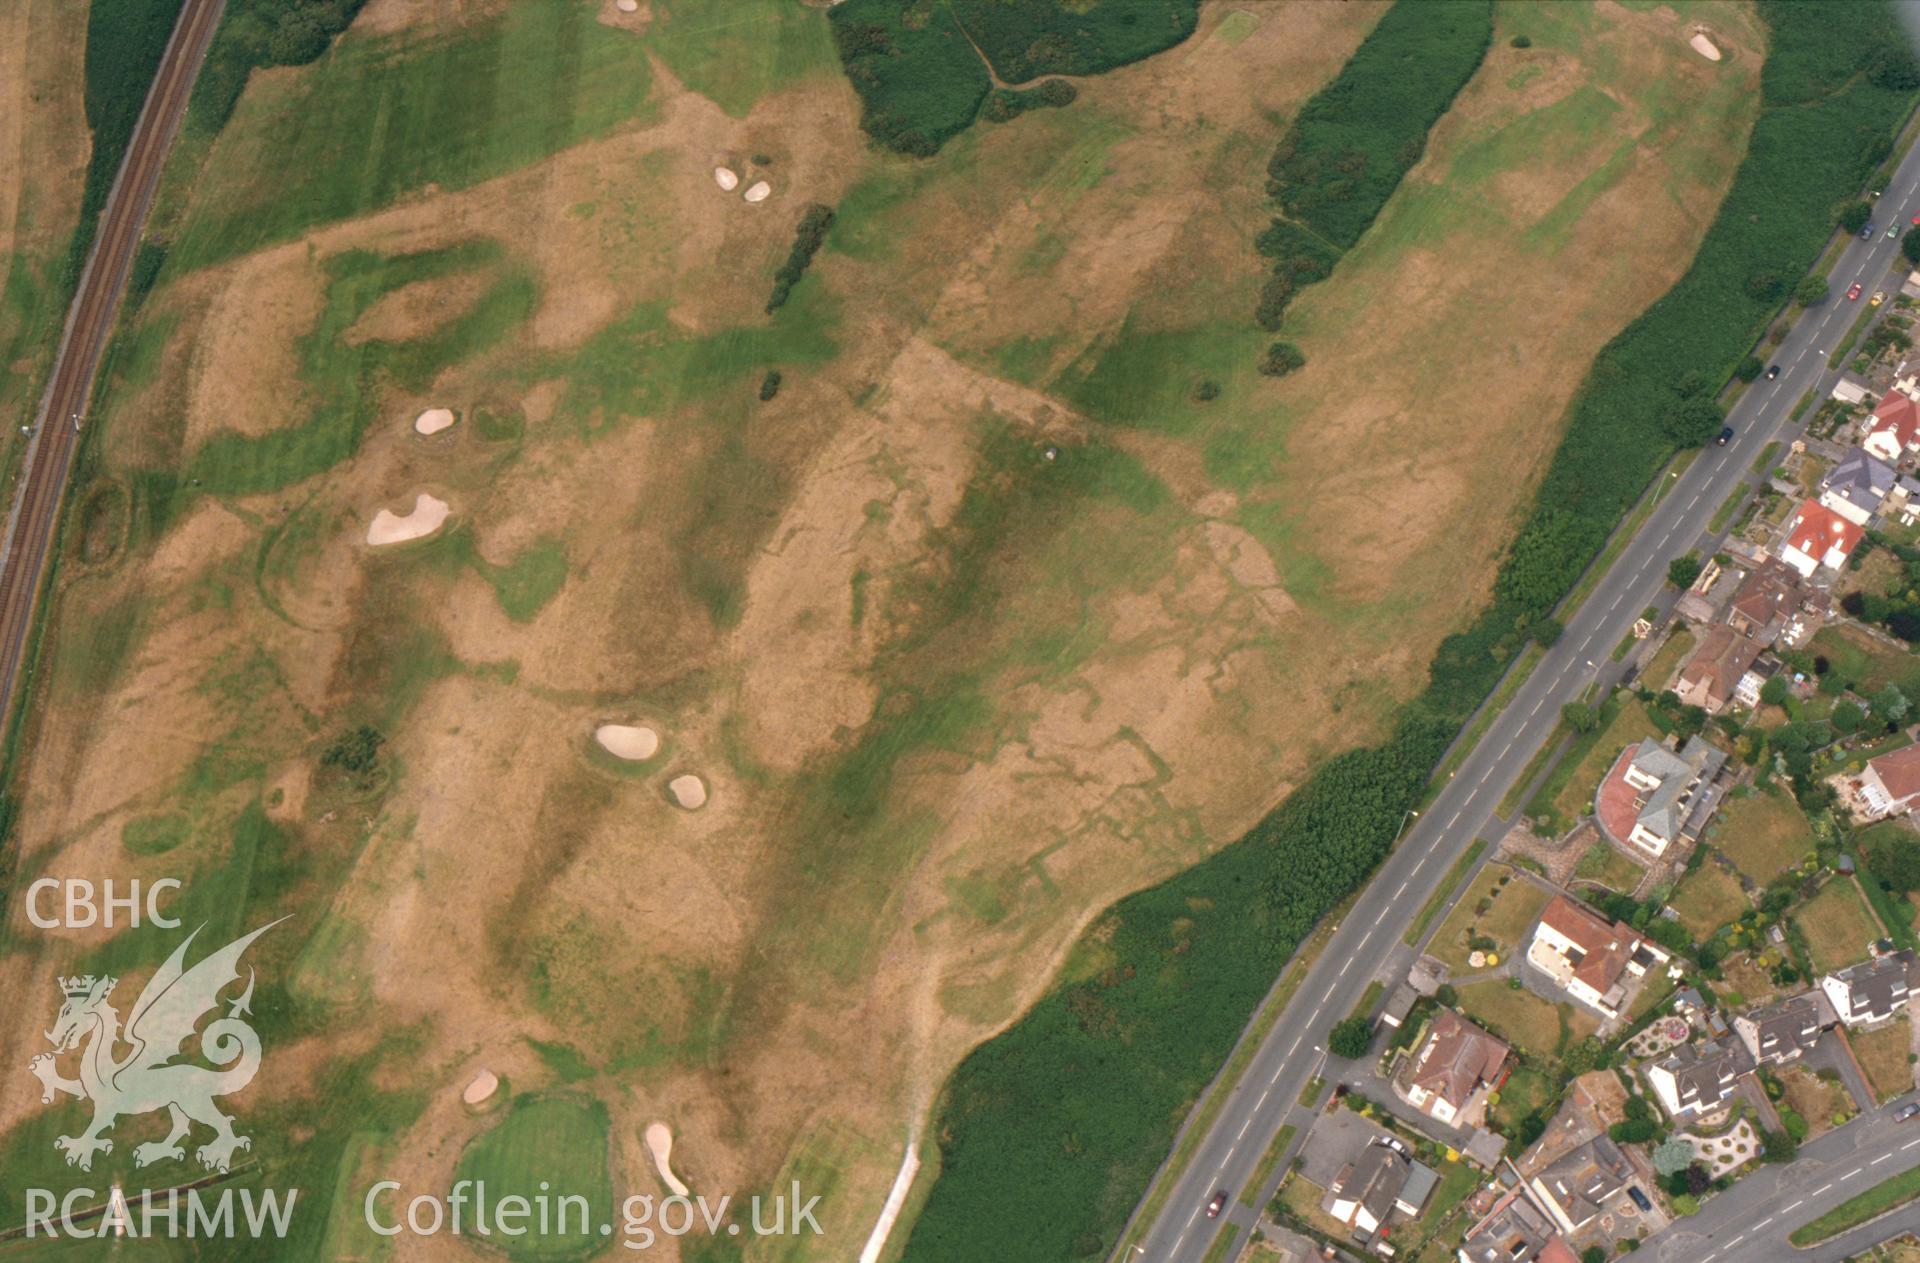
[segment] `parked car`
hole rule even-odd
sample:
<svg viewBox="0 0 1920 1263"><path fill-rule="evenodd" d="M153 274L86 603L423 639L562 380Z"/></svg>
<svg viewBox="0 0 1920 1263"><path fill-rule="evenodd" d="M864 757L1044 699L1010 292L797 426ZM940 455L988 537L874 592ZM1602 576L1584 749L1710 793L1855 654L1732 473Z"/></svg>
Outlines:
<svg viewBox="0 0 1920 1263"><path fill-rule="evenodd" d="M1850 300L1859 300L1863 291L1862 283L1856 282L1847 290L1847 298Z"/></svg>
<svg viewBox="0 0 1920 1263"><path fill-rule="evenodd" d="M1727 426L1720 431L1715 440L1716 445L1725 446L1730 442L1734 435L1733 427Z"/></svg>
<svg viewBox="0 0 1920 1263"><path fill-rule="evenodd" d="M1779 364L1769 365L1766 371L1765 376L1767 380L1772 380L1777 379L1781 370Z"/></svg>
<svg viewBox="0 0 1920 1263"><path fill-rule="evenodd" d="M1646 1194L1638 1185L1628 1187L1628 1196L1643 1213L1652 1211L1652 1205Z"/></svg>
<svg viewBox="0 0 1920 1263"><path fill-rule="evenodd" d="M1920 1103L1909 1103L1898 1110L1893 1117L1895 1122L1905 1122L1920 1114Z"/></svg>
<svg viewBox="0 0 1920 1263"><path fill-rule="evenodd" d="M1882 304L1885 300L1887 295L1885 291L1875 291L1870 300L1870 306L1876 307Z"/></svg>
<svg viewBox="0 0 1920 1263"><path fill-rule="evenodd" d="M1206 1211L1208 1218L1214 1218L1218 1216L1226 1204L1228 1197L1227 1190L1219 1190L1208 1204Z"/></svg>

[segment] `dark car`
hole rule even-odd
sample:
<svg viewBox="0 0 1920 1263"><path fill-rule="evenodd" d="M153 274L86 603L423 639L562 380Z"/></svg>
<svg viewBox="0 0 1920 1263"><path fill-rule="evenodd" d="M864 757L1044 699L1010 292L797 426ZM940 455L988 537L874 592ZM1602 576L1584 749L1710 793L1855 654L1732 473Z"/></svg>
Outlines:
<svg viewBox="0 0 1920 1263"><path fill-rule="evenodd" d="M1636 1185L1628 1188L1628 1195L1637 1207L1644 1212L1651 1212L1652 1204L1642 1189Z"/></svg>
<svg viewBox="0 0 1920 1263"><path fill-rule="evenodd" d="M1225 1205L1228 1199L1228 1191L1222 1190L1217 1192L1208 1204L1206 1212L1209 1219L1217 1217Z"/></svg>
<svg viewBox="0 0 1920 1263"><path fill-rule="evenodd" d="M1775 364L1768 367L1765 374L1766 380L1774 380L1779 376L1781 369L1779 365Z"/></svg>
<svg viewBox="0 0 1920 1263"><path fill-rule="evenodd" d="M1874 236L1875 230L1874 225L1867 223L1860 231L1859 235L1861 240L1872 240Z"/></svg>
<svg viewBox="0 0 1920 1263"><path fill-rule="evenodd" d="M1730 442L1734 435L1734 431L1732 427L1728 426L1723 428L1716 437L1715 441L1716 445L1725 446Z"/></svg>
<svg viewBox="0 0 1920 1263"><path fill-rule="evenodd" d="M1905 1122L1920 1114L1920 1103L1909 1103L1898 1110L1893 1117L1894 1122Z"/></svg>

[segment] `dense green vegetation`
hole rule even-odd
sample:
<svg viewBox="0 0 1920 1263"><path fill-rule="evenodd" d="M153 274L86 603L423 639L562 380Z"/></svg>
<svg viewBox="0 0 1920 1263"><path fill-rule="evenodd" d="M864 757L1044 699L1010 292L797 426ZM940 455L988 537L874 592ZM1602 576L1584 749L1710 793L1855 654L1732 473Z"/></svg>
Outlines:
<svg viewBox="0 0 1920 1263"><path fill-rule="evenodd" d="M1478 67L1491 40L1492 10L1488 0L1402 0L1386 13L1333 82L1303 105L1269 163L1269 191L1284 212L1255 242L1262 253L1275 259L1273 274L1263 288L1257 315L1264 328L1278 329L1283 311L1299 288L1325 277L1343 252L1357 243L1406 173L1423 154L1428 132Z"/></svg>
<svg viewBox="0 0 1920 1263"><path fill-rule="evenodd" d="M998 88L989 94L981 116L991 122L1005 122L1013 120L1029 110L1039 108L1060 108L1072 103L1077 97L1077 90L1071 82L1063 79L1050 79L1031 89Z"/></svg>
<svg viewBox="0 0 1920 1263"><path fill-rule="evenodd" d="M173 255L176 268L196 267L296 235L310 226L358 216L431 183L446 189L464 188L615 128L646 112L651 73L645 44L600 23L592 6L506 6L497 17L463 26L457 35L410 33L344 41L312 73L255 86L236 113L236 124L207 166Z"/></svg>
<svg viewBox="0 0 1920 1263"><path fill-rule="evenodd" d="M1054 0L847 0L830 10L835 42L844 70L863 103L862 127L881 145L902 153L928 157L982 114L983 101L990 121L1007 121L1032 107L1065 105L1075 97L1074 85L1055 80L1029 92L992 91L994 79L1017 85L1047 74L1092 75L1151 56L1187 38L1197 23L1198 0L1105 0L1093 5L1066 5Z"/></svg>
<svg viewBox="0 0 1920 1263"><path fill-rule="evenodd" d="M108 196L183 0L98 0L89 8L85 57L85 110L93 144L87 170L80 217L70 256L70 277L76 283Z"/></svg>
<svg viewBox="0 0 1920 1263"><path fill-rule="evenodd" d="M796 228L795 240L788 257L775 273L775 283L764 310L770 314L785 304L792 290L804 274L814 255L824 242L834 220L834 209L823 204L811 203L806 206Z"/></svg>
<svg viewBox="0 0 1920 1263"><path fill-rule="evenodd" d="M1573 406L1564 440L1497 581L1498 598L1525 612L1550 609L1603 544L1615 524L1677 447L1704 442L1719 422L1711 397L1745 355L1778 306L1778 278L1796 276L1811 265L1834 228L1836 202L1855 196L1861 182L1888 153L1891 135L1919 81L1890 12L1880 6L1806 6L1775 1L1761 7L1773 34L1762 76L1762 108L1752 133L1746 158L1688 273L1667 294L1602 350Z"/></svg>
<svg viewBox="0 0 1920 1263"><path fill-rule="evenodd" d="M1308 928L1379 862L1448 742L1527 641L1528 629L1555 603L1674 443L1658 421L1593 408L1617 392L1666 391L1690 372L1717 381L1745 354L1760 318L1743 285L1759 269L1789 276L1809 265L1831 229L1833 202L1852 192L1907 104L1902 66L1876 50L1898 44L1888 17L1877 9L1806 10L1771 2L1762 9L1773 30L1765 73L1766 107L1736 184L1694 267L1677 290L1607 349L1576 404L1574 427L1555 462L1556 492L1542 495L1542 511L1596 524L1599 532L1518 591L1509 579L1475 625L1441 645L1426 691L1410 705L1389 742L1335 758L1244 838L1168 882L1120 901L1083 938L1057 984L1014 1026L970 1055L951 1077L939 1109L941 1173L906 1246L908 1262L1096 1258L1110 1248L1189 1107L1224 1059L1246 1020ZM1537 519L1516 558L1539 549Z"/></svg>
<svg viewBox="0 0 1920 1263"><path fill-rule="evenodd" d="M193 126L210 133L225 125L253 69L310 64L326 52L333 39L347 29L366 0L228 0L193 92L189 116Z"/></svg>

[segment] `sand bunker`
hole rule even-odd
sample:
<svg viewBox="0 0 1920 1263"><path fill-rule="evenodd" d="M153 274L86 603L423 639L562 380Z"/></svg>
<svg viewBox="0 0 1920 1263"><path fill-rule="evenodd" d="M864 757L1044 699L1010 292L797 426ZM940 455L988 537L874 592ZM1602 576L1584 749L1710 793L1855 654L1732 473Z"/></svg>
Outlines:
<svg viewBox="0 0 1920 1263"><path fill-rule="evenodd" d="M644 1141L651 1155L660 1178L673 1195L683 1197L688 1196L689 1188L672 1173L669 1163L672 1146L672 1132L664 1122L654 1122L645 1129Z"/></svg>
<svg viewBox="0 0 1920 1263"><path fill-rule="evenodd" d="M422 435L431 435L449 428L455 424L455 415L452 410L445 408L433 408L422 412L416 419L414 426L416 432Z"/></svg>
<svg viewBox="0 0 1920 1263"><path fill-rule="evenodd" d="M632 13L637 11L638 7L638 0L614 0L616 9L624 13Z"/></svg>
<svg viewBox="0 0 1920 1263"><path fill-rule="evenodd" d="M499 1087L498 1077L491 1071L482 1068L474 1077L462 1092L462 1100L465 1105L472 1106L480 1105L490 1099Z"/></svg>
<svg viewBox="0 0 1920 1263"><path fill-rule="evenodd" d="M739 185L739 177L735 172L724 166L714 168L714 178L719 188L725 191L732 191Z"/></svg>
<svg viewBox="0 0 1920 1263"><path fill-rule="evenodd" d="M678 805L684 809L693 810L700 808L707 802L708 794L705 784L699 776L691 774L684 774L673 779L668 786L668 791Z"/></svg>
<svg viewBox="0 0 1920 1263"><path fill-rule="evenodd" d="M659 749L659 740L655 731L647 727L612 724L602 724L595 731L595 740L608 752L621 759L638 761L651 758Z"/></svg>
<svg viewBox="0 0 1920 1263"><path fill-rule="evenodd" d="M765 180L754 182L743 194L744 199L750 203L757 203L765 200L771 193L770 184Z"/></svg>
<svg viewBox="0 0 1920 1263"><path fill-rule="evenodd" d="M449 504L431 495L419 493L411 512L401 517L384 508L376 515L367 532L367 544L378 546L403 542L431 535L442 525L449 513Z"/></svg>
<svg viewBox="0 0 1920 1263"><path fill-rule="evenodd" d="M1722 54L1718 48L1704 31L1696 31L1689 40L1690 46L1698 53L1707 59L1716 62L1721 60Z"/></svg>

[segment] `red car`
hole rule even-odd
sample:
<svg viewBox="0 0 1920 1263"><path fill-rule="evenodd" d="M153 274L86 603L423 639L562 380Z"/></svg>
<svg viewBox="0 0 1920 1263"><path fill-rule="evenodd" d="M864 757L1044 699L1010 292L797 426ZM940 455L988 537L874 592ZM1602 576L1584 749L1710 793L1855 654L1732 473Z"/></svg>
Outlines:
<svg viewBox="0 0 1920 1263"><path fill-rule="evenodd" d="M1920 225L1920 213L1916 213L1912 218L1912 223L1916 225Z"/></svg>
<svg viewBox="0 0 1920 1263"><path fill-rule="evenodd" d="M1863 287L1861 283L1855 282L1846 293L1849 300L1858 300L1861 296Z"/></svg>
<svg viewBox="0 0 1920 1263"><path fill-rule="evenodd" d="M1206 1209L1207 1217L1211 1219L1217 1217L1226 1204L1229 1194L1224 1190L1219 1190L1208 1204Z"/></svg>

